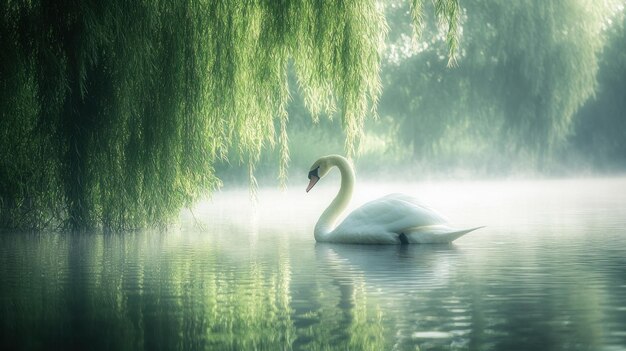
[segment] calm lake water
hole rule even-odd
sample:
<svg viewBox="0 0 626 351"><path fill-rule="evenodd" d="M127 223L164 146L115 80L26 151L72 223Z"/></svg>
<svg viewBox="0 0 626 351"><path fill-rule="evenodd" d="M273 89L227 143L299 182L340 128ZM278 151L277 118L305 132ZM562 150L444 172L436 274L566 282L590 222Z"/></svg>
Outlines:
<svg viewBox="0 0 626 351"><path fill-rule="evenodd" d="M312 233L315 222L337 189L332 179L305 195L304 185L286 192L260 190L258 206L250 205L247 191L222 191L190 212L181 213L181 224L164 233L148 232L112 235L0 234L0 349L122 349L304 350L626 350L626 178L607 179L394 184L359 185L353 207L389 192L401 191L424 199L460 226L488 226L447 245L379 246L316 244Z"/></svg>

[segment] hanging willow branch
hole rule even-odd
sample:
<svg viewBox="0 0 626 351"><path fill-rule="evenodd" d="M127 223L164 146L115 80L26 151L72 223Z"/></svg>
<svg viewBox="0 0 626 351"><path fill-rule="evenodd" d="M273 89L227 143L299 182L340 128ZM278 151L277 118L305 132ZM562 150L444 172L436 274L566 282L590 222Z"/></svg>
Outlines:
<svg viewBox="0 0 626 351"><path fill-rule="evenodd" d="M361 136L365 116L375 107L381 88L379 76L380 54L386 28L382 11L373 0L320 1L316 0L249 0L125 1L35 0L27 2L2 2L0 24L2 94L0 98L2 145L0 152L0 225L5 228L40 228L42 223L54 222L77 230L101 227L118 230L165 224L183 208L220 185L212 166L234 149L254 169L263 149L276 143L281 157L279 177L284 180L289 157L286 107L290 97L286 71L289 63L293 62L305 103L315 116L340 110L348 154L354 154ZM453 27L457 6L437 10Z"/></svg>
<svg viewBox="0 0 626 351"><path fill-rule="evenodd" d="M460 8L458 0L433 0L433 4L435 9L435 14L439 22L439 26L445 30L446 34L446 40L448 47L448 66L456 66L456 58L459 41L459 28ZM423 0L411 0L411 15L413 19L414 29L416 37L420 37L422 33L422 29L424 20L423 15Z"/></svg>

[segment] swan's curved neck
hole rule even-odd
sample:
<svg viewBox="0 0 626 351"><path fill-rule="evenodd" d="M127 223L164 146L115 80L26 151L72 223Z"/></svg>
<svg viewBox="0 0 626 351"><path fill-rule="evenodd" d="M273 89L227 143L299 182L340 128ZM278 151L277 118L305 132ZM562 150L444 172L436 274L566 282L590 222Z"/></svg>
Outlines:
<svg viewBox="0 0 626 351"><path fill-rule="evenodd" d="M338 218L348 205L352 196L355 177L353 169L348 160L343 157L338 155L329 156L329 162L332 166L336 166L339 168L341 175L341 186L335 198L320 217L315 227L314 233L316 241L326 241L328 236L332 233L335 223Z"/></svg>

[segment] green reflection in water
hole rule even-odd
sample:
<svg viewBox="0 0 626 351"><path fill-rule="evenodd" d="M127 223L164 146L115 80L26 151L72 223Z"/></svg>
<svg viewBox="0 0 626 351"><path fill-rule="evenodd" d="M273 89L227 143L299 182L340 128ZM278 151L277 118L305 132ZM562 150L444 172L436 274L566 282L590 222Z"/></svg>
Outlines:
<svg viewBox="0 0 626 351"><path fill-rule="evenodd" d="M320 306L309 315L309 324L297 326L291 299L291 264L287 246L279 244L275 256L263 256L256 250L219 250L211 240L191 239L177 234L155 235L151 233L130 235L24 235L3 237L3 248L12 254L2 257L3 267L1 281L3 346L19 346L23 348L156 349L284 350L293 348L310 350L339 349L381 350L384 346L381 308L368 302L364 281L353 284L337 283L330 292L322 277L311 277L317 286L313 293L313 303Z"/></svg>
<svg viewBox="0 0 626 351"><path fill-rule="evenodd" d="M0 235L0 349L10 349L17 344L25 349L154 349L365 350L565 350L623 349L626 344L623 326L626 321L626 273L624 224L626 201L621 197L590 208L588 200L555 196L551 182L535 192L548 194L549 202L536 195L512 202L491 201L503 210L480 209L466 216L499 214L501 221L452 247L379 247L316 245L310 235L310 225L292 225L299 217L287 211L290 222L277 214L265 217L264 227L253 222L230 226L244 217L236 206L224 212L224 223L210 224L206 233L179 232L114 235ZM622 181L605 186L613 194L624 185ZM603 209L608 206L622 210L607 214ZM219 213L205 218L219 218Z"/></svg>
<svg viewBox="0 0 626 351"><path fill-rule="evenodd" d="M364 282L358 282L353 285L334 282L332 286L337 289L331 289L322 282L317 282L314 294L315 305L320 306L316 310L301 316L302 321L302 327L298 329L298 339L295 345L297 349L314 350L329 350L333 349L350 350L385 350L385 338L382 319L382 309L376 304L368 301Z"/></svg>

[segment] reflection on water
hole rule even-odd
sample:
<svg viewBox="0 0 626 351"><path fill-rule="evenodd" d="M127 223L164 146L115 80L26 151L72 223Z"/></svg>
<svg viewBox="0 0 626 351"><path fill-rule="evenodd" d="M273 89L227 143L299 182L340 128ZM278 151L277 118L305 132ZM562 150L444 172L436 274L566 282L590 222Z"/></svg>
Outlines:
<svg viewBox="0 0 626 351"><path fill-rule="evenodd" d="M262 191L257 209L247 203L247 192L224 192L193 212L201 225L184 215L183 225L166 233L146 232L120 235L10 234L0 235L0 349L41 349L64 348L85 349L348 350L624 350L626 344L626 179L609 180L427 184L371 186L356 199L357 203L397 189L423 196L460 225L489 225L449 245L419 246L375 246L316 244L311 233L314 224L334 189L320 187L318 194L309 196L298 190L282 193Z"/></svg>

